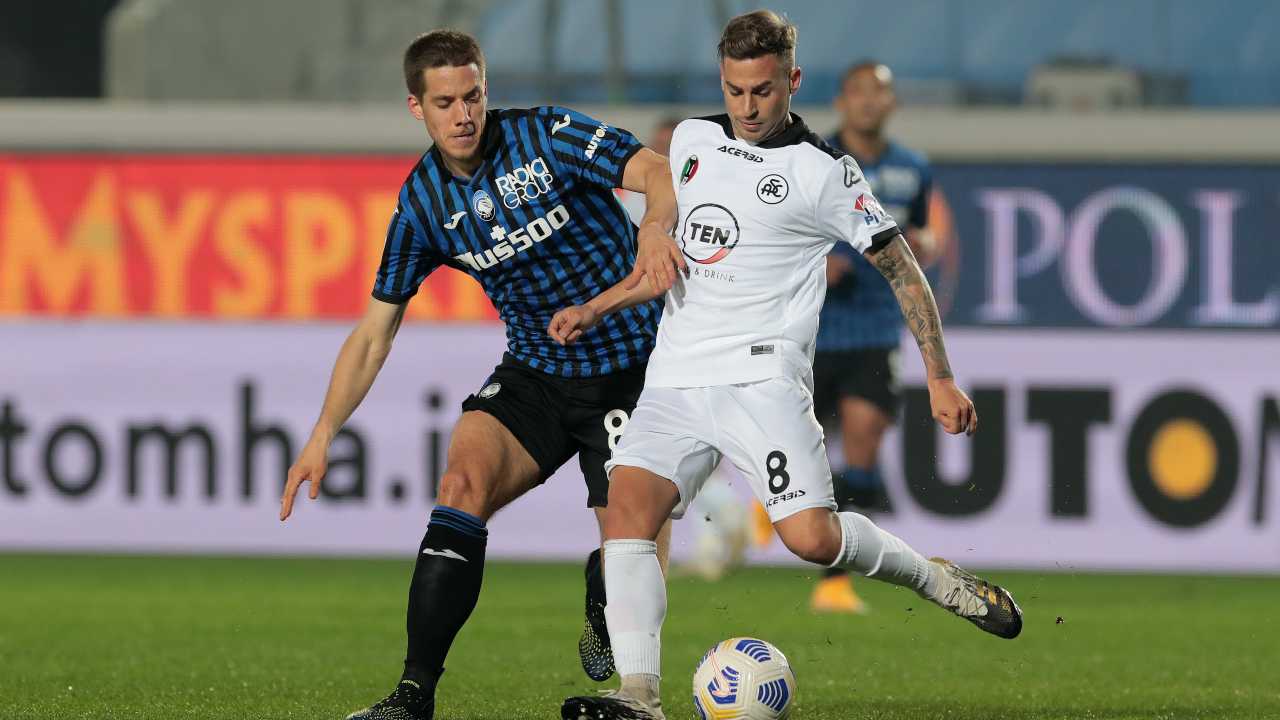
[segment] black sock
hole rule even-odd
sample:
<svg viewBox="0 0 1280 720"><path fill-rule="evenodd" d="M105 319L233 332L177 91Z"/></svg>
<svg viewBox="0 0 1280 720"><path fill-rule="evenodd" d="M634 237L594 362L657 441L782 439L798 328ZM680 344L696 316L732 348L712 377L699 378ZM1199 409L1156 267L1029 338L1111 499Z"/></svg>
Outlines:
<svg viewBox="0 0 1280 720"><path fill-rule="evenodd" d="M600 548L595 548L588 557L585 569L586 589L588 601L593 604L603 607L607 604L605 586L603 577Z"/></svg>
<svg viewBox="0 0 1280 720"><path fill-rule="evenodd" d="M444 661L453 640L474 609L481 589L487 532L483 521L469 514L439 505L432 513L428 528L420 547L410 589L406 624L408 639L403 678L417 682L429 693L433 693L436 680L443 670Z"/></svg>
<svg viewBox="0 0 1280 720"><path fill-rule="evenodd" d="M824 578L840 577L848 575L848 571L842 567L837 566L835 567L830 567L826 568L823 574Z"/></svg>

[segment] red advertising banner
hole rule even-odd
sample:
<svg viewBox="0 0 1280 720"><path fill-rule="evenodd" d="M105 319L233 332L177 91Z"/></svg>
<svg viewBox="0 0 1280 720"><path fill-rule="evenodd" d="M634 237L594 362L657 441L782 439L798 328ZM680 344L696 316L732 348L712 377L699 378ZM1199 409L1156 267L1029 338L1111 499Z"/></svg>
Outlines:
<svg viewBox="0 0 1280 720"><path fill-rule="evenodd" d="M415 159L398 156L129 155L103 154L0 154L0 316L133 317L216 319L343 319L358 316L368 302L396 192ZM477 283L463 273L443 268L429 278L407 309L409 319L468 322L496 322L498 317Z"/></svg>

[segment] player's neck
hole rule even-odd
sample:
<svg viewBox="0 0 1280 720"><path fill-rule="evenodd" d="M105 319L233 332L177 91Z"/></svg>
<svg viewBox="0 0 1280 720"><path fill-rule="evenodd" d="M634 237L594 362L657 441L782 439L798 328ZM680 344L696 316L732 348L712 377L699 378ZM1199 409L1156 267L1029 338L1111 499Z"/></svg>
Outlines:
<svg viewBox="0 0 1280 720"><path fill-rule="evenodd" d="M469 181L479 168L483 161L483 154L478 152L472 157L464 160L454 159L441 151L440 156L449 172L456 177Z"/></svg>
<svg viewBox="0 0 1280 720"><path fill-rule="evenodd" d="M868 163L874 163L887 151L888 139L882 132L861 133L849 128L842 128L840 135L841 141L845 148L857 160Z"/></svg>

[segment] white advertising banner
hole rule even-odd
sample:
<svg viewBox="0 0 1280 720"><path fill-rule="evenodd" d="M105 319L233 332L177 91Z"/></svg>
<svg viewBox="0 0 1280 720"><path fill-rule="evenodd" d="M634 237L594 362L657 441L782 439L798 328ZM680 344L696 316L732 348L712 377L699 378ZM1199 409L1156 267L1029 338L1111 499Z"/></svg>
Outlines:
<svg viewBox="0 0 1280 720"><path fill-rule="evenodd" d="M405 325L374 388L332 448L330 470L321 502L302 500L288 523L277 520L283 472L308 435L348 325L11 322L0 324L0 549L293 554L407 554L418 546L443 465L450 430L464 398L481 387L505 347L502 327L489 325ZM921 550L978 566L1280 572L1280 487L1280 342L1266 334L1085 331L965 330L948 335L953 364L977 403L982 426L974 438L948 438L932 425L913 348L904 347L905 400L901 428L890 435L881 457L895 512L877 520ZM498 514L490 524L490 556L580 559L595 541L596 526L575 461L546 483ZM703 517L693 512L677 526L675 556L687 555ZM756 555L769 562L788 558L777 542Z"/></svg>

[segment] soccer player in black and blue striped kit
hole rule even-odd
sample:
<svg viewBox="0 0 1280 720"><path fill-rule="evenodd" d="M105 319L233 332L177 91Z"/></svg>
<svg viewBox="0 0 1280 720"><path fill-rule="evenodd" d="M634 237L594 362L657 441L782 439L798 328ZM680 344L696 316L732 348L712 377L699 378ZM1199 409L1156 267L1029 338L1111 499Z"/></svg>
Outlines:
<svg viewBox="0 0 1280 720"><path fill-rule="evenodd" d="M547 335L548 322L559 308L585 302L629 277L638 296L671 286L683 261L670 235L677 211L667 160L645 148L630 133L568 109L487 110L483 54L473 37L444 29L420 36L405 52L405 75L412 115L425 124L434 144L408 175L401 190L368 309L339 354L320 417L308 443L289 473L280 518L287 519L300 483L310 481L309 497L316 499L330 440L364 397L388 353L407 304L427 275L443 264L468 273L480 282L507 327L508 352L480 390L468 398L453 433L435 507L417 558L408 600L406 653L403 676L391 695L350 717L362 720L419 720L433 717L435 688L452 641L473 610L480 591L489 517L577 455L588 486L588 505L599 510L607 503L608 480L603 468L642 389L647 359L653 347L660 306L649 301L616 313L573 346L560 346ZM597 553L588 562L588 619L580 649L585 671L600 681L614 672L603 616L604 593ZM647 211L637 231L612 193L616 186L647 194Z"/></svg>

